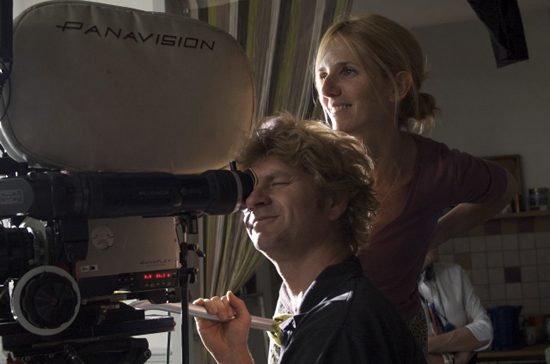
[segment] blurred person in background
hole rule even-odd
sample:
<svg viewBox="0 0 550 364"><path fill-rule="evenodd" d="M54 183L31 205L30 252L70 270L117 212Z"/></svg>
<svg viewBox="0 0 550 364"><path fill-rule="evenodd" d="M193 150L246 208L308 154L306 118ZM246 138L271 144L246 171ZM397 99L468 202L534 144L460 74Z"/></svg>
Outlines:
<svg viewBox="0 0 550 364"><path fill-rule="evenodd" d="M475 293L472 285L466 273L458 264L437 262L438 256L437 249L432 249L426 256L423 272L418 283L419 291L427 319L429 337L428 338L428 364L442 364L453 363L457 364L476 363L476 352L488 348L491 344L493 337L493 327L490 319L479 298Z"/></svg>

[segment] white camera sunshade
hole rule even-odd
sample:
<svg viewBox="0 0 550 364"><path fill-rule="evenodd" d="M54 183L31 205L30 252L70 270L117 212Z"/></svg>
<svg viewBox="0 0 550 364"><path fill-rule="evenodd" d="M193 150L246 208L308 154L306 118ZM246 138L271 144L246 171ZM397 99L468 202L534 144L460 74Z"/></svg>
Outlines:
<svg viewBox="0 0 550 364"><path fill-rule="evenodd" d="M1 122L0 141L12 158L22 162L77 171L167 172L176 174L197 173L227 165L236 141L251 129L254 115L254 94L252 77L246 56L237 41L226 32L200 21L170 14L148 12L109 5L80 1L54 1L39 4L26 10L14 22L14 56L10 81L4 89L4 101L10 99L7 114Z"/></svg>

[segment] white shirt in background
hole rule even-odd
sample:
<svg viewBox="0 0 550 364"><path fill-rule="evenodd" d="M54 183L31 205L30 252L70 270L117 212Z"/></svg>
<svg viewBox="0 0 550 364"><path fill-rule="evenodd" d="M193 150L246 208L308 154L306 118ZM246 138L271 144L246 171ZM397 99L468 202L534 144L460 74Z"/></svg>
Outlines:
<svg viewBox="0 0 550 364"><path fill-rule="evenodd" d="M443 327L450 322L456 328L466 326L473 334L478 341L490 340L490 342L476 351L484 350L491 345L493 337L493 327L490 319L479 298L475 293L472 285L464 270L458 265L451 263L433 263L433 279L427 281L423 272L419 284L419 290L422 300L422 304L425 311L428 323L428 333L430 337L435 335L427 305L430 303L434 304L436 310ZM473 322L468 324L469 318L472 318Z"/></svg>

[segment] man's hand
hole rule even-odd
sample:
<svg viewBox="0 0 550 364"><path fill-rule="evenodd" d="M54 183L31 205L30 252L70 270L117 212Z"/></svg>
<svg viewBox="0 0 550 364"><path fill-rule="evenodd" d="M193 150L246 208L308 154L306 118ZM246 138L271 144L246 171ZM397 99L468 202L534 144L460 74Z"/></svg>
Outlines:
<svg viewBox="0 0 550 364"><path fill-rule="evenodd" d="M244 302L235 296L232 292L228 292L224 297L214 297L210 299L199 299L193 302L196 305L204 306L207 312L213 315L217 315L221 322L195 317L196 326L203 343L218 363L235 363L244 364L253 362L248 349L247 339L251 321L251 316L248 311Z"/></svg>

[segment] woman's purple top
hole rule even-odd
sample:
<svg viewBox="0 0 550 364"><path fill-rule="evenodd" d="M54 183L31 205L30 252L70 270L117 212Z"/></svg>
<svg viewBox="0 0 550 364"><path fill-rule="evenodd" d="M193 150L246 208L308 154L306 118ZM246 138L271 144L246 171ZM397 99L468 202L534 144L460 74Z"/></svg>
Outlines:
<svg viewBox="0 0 550 364"><path fill-rule="evenodd" d="M394 305L406 321L410 321L421 308L417 284L423 265L424 259L438 220L442 216L446 209L465 202L476 203L494 202L503 195L507 186L507 172L497 164L471 156L465 153L449 149L446 145L418 135L411 134L416 142L417 154L415 170L408 198L405 207L397 218L371 236L368 246L360 255L364 272L374 285L379 288Z"/></svg>

